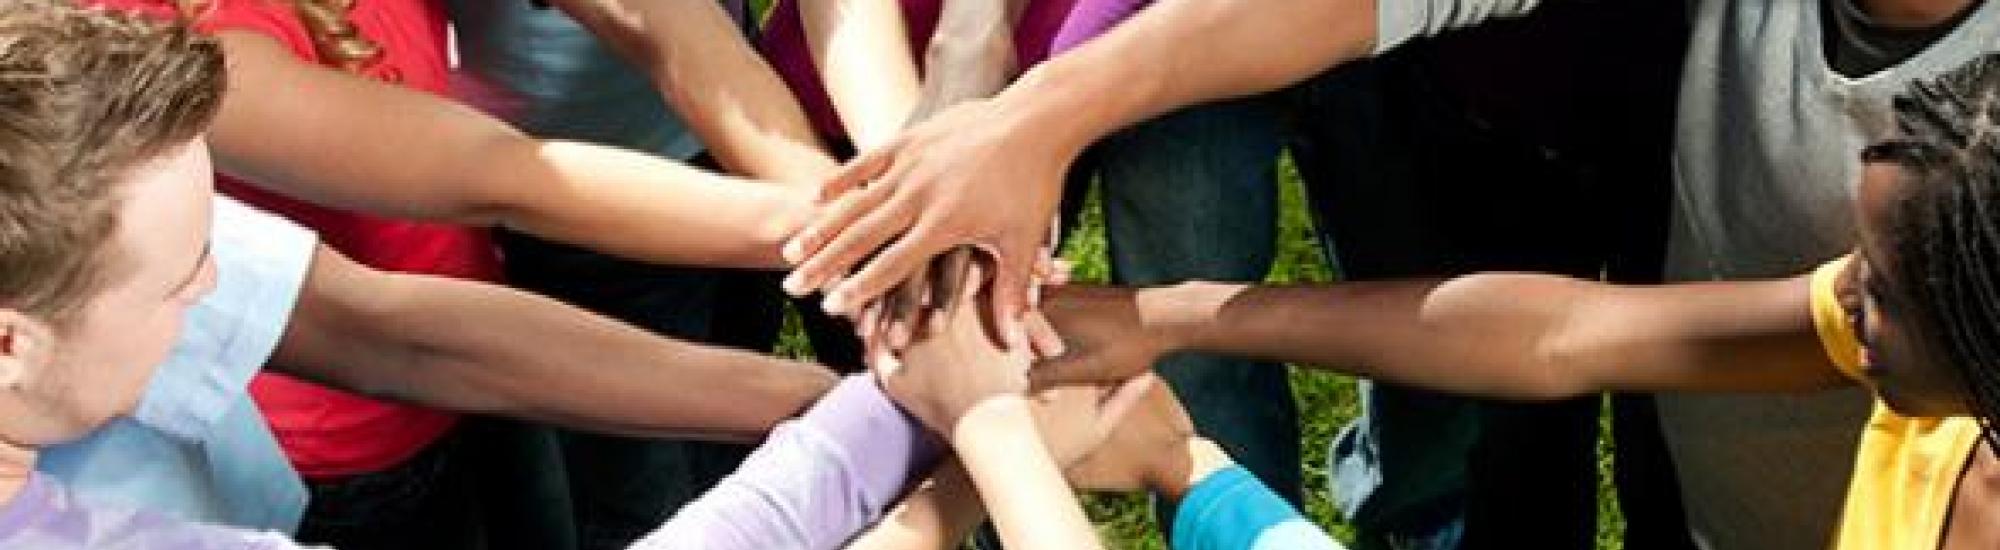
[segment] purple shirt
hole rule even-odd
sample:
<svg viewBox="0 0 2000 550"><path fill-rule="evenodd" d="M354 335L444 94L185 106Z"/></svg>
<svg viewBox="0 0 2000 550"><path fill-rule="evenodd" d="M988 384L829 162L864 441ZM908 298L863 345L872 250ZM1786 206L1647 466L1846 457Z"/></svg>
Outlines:
<svg viewBox="0 0 2000 550"><path fill-rule="evenodd" d="M869 374L848 376L801 417L780 425L736 471L673 517L666 524L634 545L634 549L698 548L710 550L813 549L839 548L896 502L912 478L927 473L942 455L942 446L914 419L895 405Z"/></svg>
<svg viewBox="0 0 2000 550"><path fill-rule="evenodd" d="M780 0L771 10L766 28L759 38L759 48L770 61L779 75L793 91L817 131L825 136L840 138L845 135L818 73L808 45L796 0ZM1059 32L1067 28L1073 6L1104 2L1104 0L1031 0L1021 15L1014 36L1017 58L1023 68L1040 62L1048 56ZM901 0L914 57L921 64L940 17L943 0Z"/></svg>
<svg viewBox="0 0 2000 550"><path fill-rule="evenodd" d="M1061 54L1105 32L1130 17L1140 9L1151 4L1154 0L1077 0L1048 48L1050 55Z"/></svg>
<svg viewBox="0 0 2000 550"><path fill-rule="evenodd" d="M279 533L259 532L181 521L167 516L125 507L83 503L58 483L41 473L33 473L19 494L0 507L0 548L48 550L126 548L137 549L169 548L181 550L280 550L301 548Z"/></svg>

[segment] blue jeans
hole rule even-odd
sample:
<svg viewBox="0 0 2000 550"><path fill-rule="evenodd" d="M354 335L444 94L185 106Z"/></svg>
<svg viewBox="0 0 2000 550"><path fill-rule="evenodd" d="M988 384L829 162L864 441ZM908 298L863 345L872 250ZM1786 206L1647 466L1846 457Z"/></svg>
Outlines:
<svg viewBox="0 0 2000 550"><path fill-rule="evenodd" d="M1278 106L1268 97L1195 106L1142 124L1104 139L1080 160L1072 177L1072 198L1095 176L1100 178L1113 280L1118 284L1151 285L1193 280L1260 281L1269 273L1275 252L1277 209L1276 161L1281 145ZM1217 441L1243 466L1296 506L1302 499L1299 428L1287 370L1281 365L1196 354L1181 354L1163 360L1156 368L1178 394L1201 433Z"/></svg>

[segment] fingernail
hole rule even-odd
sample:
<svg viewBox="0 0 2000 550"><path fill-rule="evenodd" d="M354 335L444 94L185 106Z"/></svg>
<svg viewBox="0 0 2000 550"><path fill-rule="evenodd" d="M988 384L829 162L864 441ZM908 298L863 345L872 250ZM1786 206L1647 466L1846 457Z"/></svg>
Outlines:
<svg viewBox="0 0 2000 550"><path fill-rule="evenodd" d="M795 271L785 277L781 283L782 289L788 294L795 297L801 296L805 294L805 288L803 276Z"/></svg>
<svg viewBox="0 0 2000 550"><path fill-rule="evenodd" d="M1026 344L1026 340L1025 331L1019 321L1010 319L1007 323L1006 336L1008 345L1010 349L1019 349Z"/></svg>
<svg viewBox="0 0 2000 550"><path fill-rule="evenodd" d="M822 308L829 313L844 315L848 313L847 309L847 296L846 292L837 291L828 294L822 303Z"/></svg>
<svg viewBox="0 0 2000 550"><path fill-rule="evenodd" d="M781 255L783 259L790 263L797 264L803 260L803 246L800 240L796 239L792 239L787 241L781 248Z"/></svg>

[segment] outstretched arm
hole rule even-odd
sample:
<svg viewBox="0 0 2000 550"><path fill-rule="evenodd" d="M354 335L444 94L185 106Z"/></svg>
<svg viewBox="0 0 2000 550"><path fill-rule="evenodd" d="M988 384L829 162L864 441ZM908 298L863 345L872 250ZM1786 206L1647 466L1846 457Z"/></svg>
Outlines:
<svg viewBox="0 0 2000 550"><path fill-rule="evenodd" d="M1048 309L1060 332L1072 339L1072 354L1037 371L1050 379L1116 377L1143 370L1160 353L1189 350L1268 358L1443 391L1510 398L1547 399L1604 391L1777 391L1827 388L1847 382L1829 362L1819 343L1809 305L1808 279L1645 286L1621 286L1546 275L1498 273L1473 275L1445 281L1390 281L1290 287L1256 287L1232 284L1194 283L1135 291L1105 288L1059 289Z"/></svg>
<svg viewBox="0 0 2000 550"><path fill-rule="evenodd" d="M317 252L292 317L271 363L278 370L339 388L450 410L507 415L600 432L650 437L689 436L731 441L755 441L780 421L798 413L834 384L834 376L823 368L762 355L667 339L538 295L491 284L438 277L384 272L361 266L323 246Z"/></svg>
<svg viewBox="0 0 2000 550"><path fill-rule="evenodd" d="M837 165L814 135L797 100L740 31L735 19L716 0L553 0L555 4L619 52L625 58L648 72L664 97L721 164L735 172L757 178L816 187Z"/></svg>
<svg viewBox="0 0 2000 550"><path fill-rule="evenodd" d="M638 152L587 144L537 141L482 113L441 97L389 85L302 61L270 37L249 31L220 32L230 66L229 91L210 136L220 170L272 191L319 204L387 216L503 226L628 257L666 263L776 268L778 244L809 214L811 194L766 183L723 177ZM310 94L314 101L297 101L301 93Z"/></svg>

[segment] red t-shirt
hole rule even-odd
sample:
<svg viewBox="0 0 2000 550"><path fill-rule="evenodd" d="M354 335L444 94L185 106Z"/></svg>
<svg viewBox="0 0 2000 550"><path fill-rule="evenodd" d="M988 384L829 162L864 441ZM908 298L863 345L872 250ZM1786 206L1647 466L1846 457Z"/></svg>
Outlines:
<svg viewBox="0 0 2000 550"><path fill-rule="evenodd" d="M308 479L330 479L384 470L413 456L455 425L456 414L379 401L266 372L252 381L251 391L295 467ZM321 207L275 194L218 174L218 188L230 196L285 216L317 231L325 243L363 264L384 270L442 275L488 281L499 279L498 255L485 231L451 225L394 220ZM435 94L448 94L447 21L439 5L427 0L358 0L348 16L359 32L382 48L382 57L365 70L367 77ZM205 31L249 31L272 37L309 62L322 64L306 27L299 20L289 2L281 0L209 0L211 10L197 21ZM172 4L172 0L96 0L102 4L153 11ZM276 124L273 131L310 131ZM303 106L311 97L298 97Z"/></svg>

